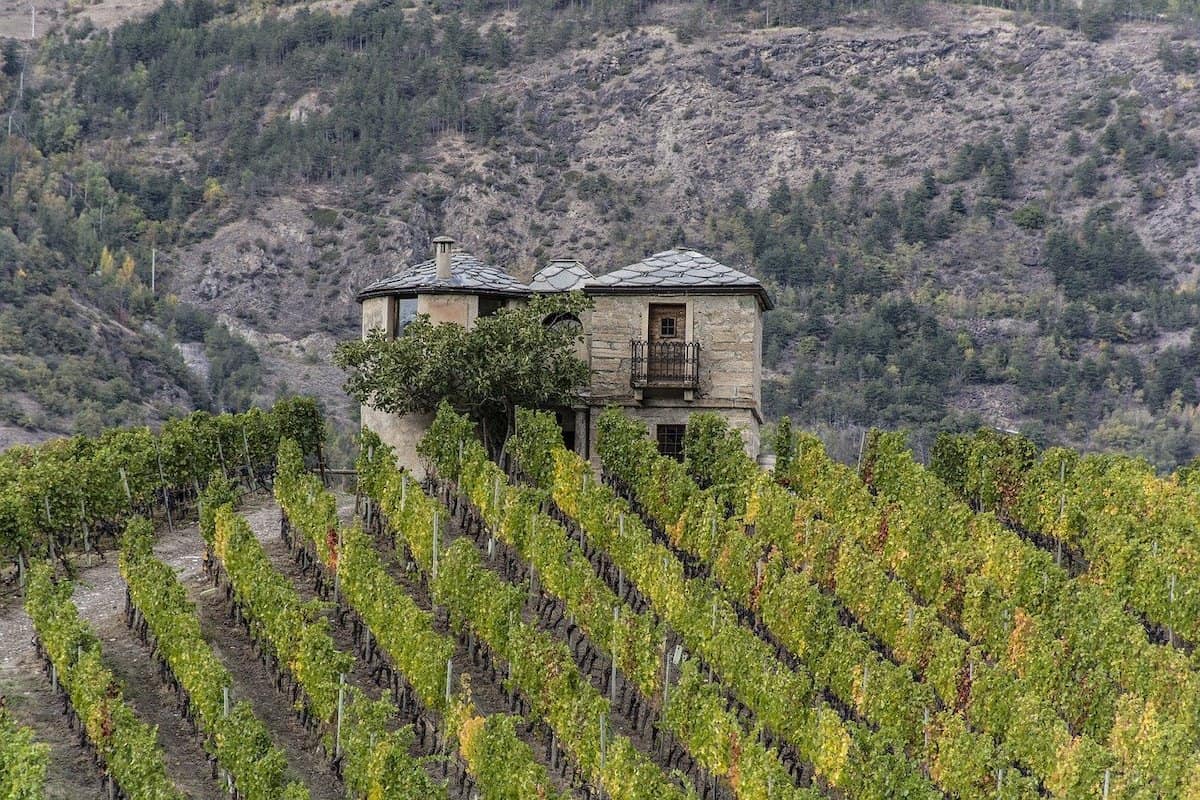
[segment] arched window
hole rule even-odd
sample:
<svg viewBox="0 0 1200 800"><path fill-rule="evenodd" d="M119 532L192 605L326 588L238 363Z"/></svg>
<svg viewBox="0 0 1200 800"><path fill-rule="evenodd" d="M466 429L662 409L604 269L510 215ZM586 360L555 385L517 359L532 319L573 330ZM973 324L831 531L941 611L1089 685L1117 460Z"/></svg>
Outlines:
<svg viewBox="0 0 1200 800"><path fill-rule="evenodd" d="M582 324L578 316L573 313L567 312L556 312L546 316L543 320L543 325L549 328L560 328L577 333L582 329Z"/></svg>

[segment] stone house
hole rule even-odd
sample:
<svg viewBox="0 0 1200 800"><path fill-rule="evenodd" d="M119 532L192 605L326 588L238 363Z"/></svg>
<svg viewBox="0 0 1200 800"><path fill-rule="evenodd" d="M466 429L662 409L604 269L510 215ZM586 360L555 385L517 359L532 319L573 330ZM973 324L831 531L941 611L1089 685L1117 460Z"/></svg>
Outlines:
<svg viewBox="0 0 1200 800"><path fill-rule="evenodd" d="M687 416L698 411L717 411L742 431L748 452L756 457L760 447L763 313L773 307L767 291L756 279L683 246L659 253L599 277L575 260L554 260L538 271L528 285L466 253L457 251L448 237L434 239L434 257L370 285L359 293L364 335L377 328L395 337L417 313L428 313L433 321L472 325L476 319L536 294L581 290L592 297L595 306L578 320L547 320L548 324L579 324L583 332L580 355L591 367L592 380L577 408L556 410L567 445L595 460L596 419L605 406L616 405L645 422L664 453L680 457ZM430 422L428 415L388 415L363 405L362 422L395 448L401 464L419 469L415 446Z"/></svg>

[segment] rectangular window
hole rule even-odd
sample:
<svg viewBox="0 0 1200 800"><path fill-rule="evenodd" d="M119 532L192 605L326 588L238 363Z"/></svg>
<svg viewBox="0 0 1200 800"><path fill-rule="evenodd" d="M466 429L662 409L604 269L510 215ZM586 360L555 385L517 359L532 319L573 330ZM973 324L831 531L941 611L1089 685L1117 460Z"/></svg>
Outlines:
<svg viewBox="0 0 1200 800"><path fill-rule="evenodd" d="M658 424L656 428L656 437L659 452L663 455L682 461L684 456L684 439L687 425L677 424Z"/></svg>
<svg viewBox="0 0 1200 800"><path fill-rule="evenodd" d="M496 312L505 306L506 300L502 297L480 296L478 303L479 310L478 317L486 317L494 315Z"/></svg>
<svg viewBox="0 0 1200 800"><path fill-rule="evenodd" d="M418 302L416 297L399 297L394 300L395 304L395 324L392 334L393 338L399 337L407 326L417 316L417 306Z"/></svg>
<svg viewBox="0 0 1200 800"><path fill-rule="evenodd" d="M672 317L665 317L660 320L661 326L661 335L665 338L672 338L676 336L676 320Z"/></svg>

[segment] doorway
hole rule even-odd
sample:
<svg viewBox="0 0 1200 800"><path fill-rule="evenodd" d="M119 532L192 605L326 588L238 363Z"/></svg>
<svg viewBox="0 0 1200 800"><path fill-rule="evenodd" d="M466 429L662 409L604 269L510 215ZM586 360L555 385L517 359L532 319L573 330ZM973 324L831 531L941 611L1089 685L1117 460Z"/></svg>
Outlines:
<svg viewBox="0 0 1200 800"><path fill-rule="evenodd" d="M686 304L672 304L652 303L649 307L648 341L653 345L662 342L683 342L685 337L686 319Z"/></svg>

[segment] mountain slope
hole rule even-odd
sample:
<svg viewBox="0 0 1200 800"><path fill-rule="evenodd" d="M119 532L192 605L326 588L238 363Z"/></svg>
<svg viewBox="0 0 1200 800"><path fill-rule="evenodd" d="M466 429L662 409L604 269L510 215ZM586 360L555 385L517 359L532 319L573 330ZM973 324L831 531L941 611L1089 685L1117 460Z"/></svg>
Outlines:
<svg viewBox="0 0 1200 800"><path fill-rule="evenodd" d="M782 306L768 318L769 410L837 428L873 424L915 426L920 444L935 429L984 423L1022 429L1043 440L1138 450L1165 467L1200 450L1192 423L1197 401L1197 234L1195 45L1163 24L1126 23L1102 40L992 8L929 5L897 15L854 12L818 29L763 27L754 12L653 4L626 22L530 4L453 16L368 3L347 18L313 15L241 23L194 3L151 20L176 35L155 45L145 24L119 28L112 50L82 43L45 61L42 117L77 108L87 124L75 147L103 158L120 139L122 161L134 172L172 175L212 200L184 208L165 280L182 301L211 312L262 345L273 333L306 346L275 345L280 365L266 392L287 372L287 387L338 395L327 369L289 370L284 364L325 362L333 339L355 335L357 288L427 253L429 237L445 231L478 254L527 275L548 257L570 254L600 272L683 241L769 280ZM103 67L72 92L52 87L57 71L71 61ZM119 90L104 76L121 66L148 71L144 94L127 77ZM222 41L263 42L257 51L220 47ZM249 100L243 69L260 81Z"/></svg>

